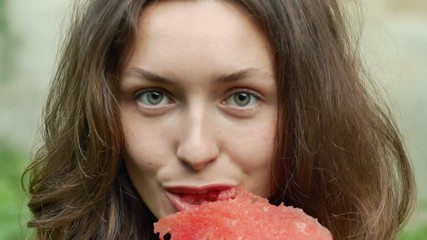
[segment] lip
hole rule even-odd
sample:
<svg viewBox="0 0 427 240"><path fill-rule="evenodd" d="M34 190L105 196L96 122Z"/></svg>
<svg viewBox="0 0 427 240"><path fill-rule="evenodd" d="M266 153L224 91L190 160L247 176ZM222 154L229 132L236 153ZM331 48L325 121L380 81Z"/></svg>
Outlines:
<svg viewBox="0 0 427 240"><path fill-rule="evenodd" d="M220 195L224 193L228 192L236 186L217 184L213 185L195 186L181 186L165 187L166 195L174 207L179 211L195 208L206 202L212 202L217 201ZM225 197L221 197L221 200L226 200ZM229 194L226 196L230 196L233 194Z"/></svg>

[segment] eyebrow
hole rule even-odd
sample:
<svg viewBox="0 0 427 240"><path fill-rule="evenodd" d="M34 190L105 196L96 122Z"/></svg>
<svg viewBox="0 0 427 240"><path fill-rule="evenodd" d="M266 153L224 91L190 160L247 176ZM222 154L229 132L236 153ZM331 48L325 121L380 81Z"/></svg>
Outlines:
<svg viewBox="0 0 427 240"><path fill-rule="evenodd" d="M257 68L251 68L247 68L239 71L227 74L223 74L215 79L216 82L225 83L231 83L239 81L248 78L253 75L256 75L266 77L273 77L270 73L263 71ZM175 81L173 81L156 73L140 68L135 67L130 69L124 74L130 77L134 77L138 79L143 79L149 81L162 83L167 84L171 84Z"/></svg>
<svg viewBox="0 0 427 240"><path fill-rule="evenodd" d="M136 67L128 70L125 74L126 76L133 77L139 79L143 79L148 81L157 82L168 84L172 83L172 81L156 73L152 72L140 68L136 68Z"/></svg>

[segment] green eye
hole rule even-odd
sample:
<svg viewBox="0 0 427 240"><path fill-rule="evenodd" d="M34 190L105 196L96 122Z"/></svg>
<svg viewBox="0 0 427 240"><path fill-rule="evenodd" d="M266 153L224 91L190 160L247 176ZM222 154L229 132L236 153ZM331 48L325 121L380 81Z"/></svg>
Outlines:
<svg viewBox="0 0 427 240"><path fill-rule="evenodd" d="M225 102L228 104L238 108L247 108L251 107L256 104L259 100L259 98L254 94L249 92L243 91L238 91L240 92L236 92L229 97Z"/></svg>
<svg viewBox="0 0 427 240"><path fill-rule="evenodd" d="M152 107L155 106L161 106L169 104L171 101L171 100L166 94L161 91L157 90L146 90L148 91L141 92L138 96L138 102L139 102L144 105Z"/></svg>
<svg viewBox="0 0 427 240"><path fill-rule="evenodd" d="M246 106L250 103L252 98L254 97L249 94L244 92L240 92L233 95L234 102L239 106L242 107Z"/></svg>

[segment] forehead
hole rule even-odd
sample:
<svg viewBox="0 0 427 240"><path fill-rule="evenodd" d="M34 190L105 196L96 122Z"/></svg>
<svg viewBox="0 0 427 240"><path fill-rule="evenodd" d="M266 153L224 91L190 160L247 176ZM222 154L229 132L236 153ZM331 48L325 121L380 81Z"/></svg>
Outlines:
<svg viewBox="0 0 427 240"><path fill-rule="evenodd" d="M203 41L208 44L216 45L220 41L228 42L226 44L236 44L237 41L248 40L247 37L264 37L264 34L257 25L256 21L243 9L239 6L226 1L204 0L206 1L161 1L150 5L143 10L139 24L143 30L142 35L144 37L158 38L167 37L171 41L191 40L195 42L199 41ZM181 38L185 35L186 39Z"/></svg>
<svg viewBox="0 0 427 240"><path fill-rule="evenodd" d="M273 60L271 48L268 40L252 18L246 12L238 6L226 1L158 1L146 7L142 12L139 22L136 42L134 50L127 68L138 67L174 78L199 80L203 78L213 78L217 75L226 72L237 72L243 69L256 68L273 75Z"/></svg>
<svg viewBox="0 0 427 240"><path fill-rule="evenodd" d="M164 32L184 34L191 36L197 36L203 33L205 37L214 36L219 32L232 32L252 29L255 22L241 7L226 1L212 1L162 1L156 2L146 7L143 12L140 22L145 29L149 29L151 34L156 33L162 34Z"/></svg>

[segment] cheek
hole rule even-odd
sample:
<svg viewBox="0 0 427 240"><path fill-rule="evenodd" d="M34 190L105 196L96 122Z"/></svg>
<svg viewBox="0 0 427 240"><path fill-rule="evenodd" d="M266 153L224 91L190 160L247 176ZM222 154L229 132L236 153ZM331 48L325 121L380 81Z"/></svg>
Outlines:
<svg viewBox="0 0 427 240"><path fill-rule="evenodd" d="M148 172L153 171L163 166L162 160L167 158L163 155L167 152L164 151L166 143L161 135L156 128L150 127L152 128L143 127L148 125L140 121L135 122L129 119L122 119L122 122L125 140L125 150L126 162L129 167L136 167L139 171Z"/></svg>
<svg viewBox="0 0 427 240"><path fill-rule="evenodd" d="M266 198L270 197L271 171L273 160L275 129L270 125L268 126L260 126L257 128L253 128L240 135L238 139L234 142L233 153L234 157L232 157L234 163L238 165L244 174L243 186L252 192L258 195Z"/></svg>
<svg viewBox="0 0 427 240"><path fill-rule="evenodd" d="M232 150L236 155L235 160L239 161L239 165L245 170L245 172L265 175L266 173L270 174L270 168L273 158L273 151L275 132L274 124L260 124L260 125L244 130L240 131L234 138Z"/></svg>

